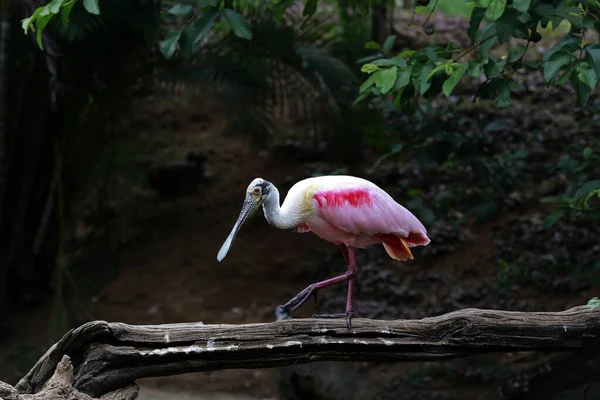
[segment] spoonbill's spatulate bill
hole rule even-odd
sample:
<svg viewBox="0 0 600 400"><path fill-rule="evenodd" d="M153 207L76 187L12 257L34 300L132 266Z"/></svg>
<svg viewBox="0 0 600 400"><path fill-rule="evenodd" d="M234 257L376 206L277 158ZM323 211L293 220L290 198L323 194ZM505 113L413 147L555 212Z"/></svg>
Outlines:
<svg viewBox="0 0 600 400"><path fill-rule="evenodd" d="M285 304L278 308L279 314L288 314L304 303L312 294L321 289L343 281L348 280L349 286L346 310L344 314L330 314L314 315L319 318L346 318L349 328L351 324L351 318L355 317L353 299L353 291L357 270L354 249L381 243L390 257L396 260L403 261L414 259L410 247L429 244L430 240L422 223L408 210L398 203L386 192L368 180L350 176L333 176L312 177L298 182L290 189L281 207L279 192L273 184L261 178L254 179L247 188L245 200L239 216L231 232L223 244L217 256L219 263L227 255L238 232L247 217L262 205L265 217L270 224L281 229L294 229L298 232L312 232L322 238L339 246L349 269L342 275L310 285Z"/></svg>

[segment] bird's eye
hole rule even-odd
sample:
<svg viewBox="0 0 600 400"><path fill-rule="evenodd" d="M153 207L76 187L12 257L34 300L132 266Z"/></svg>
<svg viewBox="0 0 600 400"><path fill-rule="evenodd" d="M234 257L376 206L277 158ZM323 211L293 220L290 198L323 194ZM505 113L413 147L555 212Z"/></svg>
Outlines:
<svg viewBox="0 0 600 400"><path fill-rule="evenodd" d="M258 194L260 193L260 188L256 187L253 189L253 193Z"/></svg>

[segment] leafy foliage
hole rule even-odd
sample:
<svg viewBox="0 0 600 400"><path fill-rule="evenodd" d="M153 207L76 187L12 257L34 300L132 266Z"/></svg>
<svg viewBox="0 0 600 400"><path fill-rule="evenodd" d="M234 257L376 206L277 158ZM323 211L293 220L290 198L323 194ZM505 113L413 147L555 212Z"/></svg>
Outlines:
<svg viewBox="0 0 600 400"><path fill-rule="evenodd" d="M596 87L600 70L600 45L592 42L586 43L585 32L589 30L598 32L600 25L598 18L600 3L586 0L524 1L491 0L487 2L477 2L471 13L468 34L472 42L469 48L461 48L452 42L446 47L431 46L418 50L406 50L392 57L380 52L380 57L363 65L362 71L370 75L361 87L360 99L391 95L398 106L408 111L415 111L414 103L420 98L429 99L441 93L448 97L464 77L478 78L483 75L486 79L476 88L476 97L495 99L497 107L509 106L511 91L519 87L513 76L517 70L543 70L546 85L555 86L569 82L577 96L577 106L585 104ZM539 30L549 27L555 31L563 22L570 25L569 33L545 53L541 62L524 61L530 44L538 42L541 38ZM511 38L521 40L522 44L498 55L493 53L495 46L505 44ZM478 50L478 56L470 56Z"/></svg>
<svg viewBox="0 0 600 400"><path fill-rule="evenodd" d="M352 69L334 55L338 42L333 34L338 27L329 15L315 16L308 21L304 17L306 9L290 6L284 9L267 1L254 1L241 4L236 12L205 7L196 12L187 8L183 10L176 4L169 9L168 24L184 27L169 32L160 49L166 57L173 57L170 63L165 63L159 78L174 83L182 81L195 90L215 92L214 98L230 113L229 131L249 136L262 144L284 132L276 121L291 117L291 122L305 124L315 139L327 141L333 159L349 162L359 160L360 138L366 129L376 130L377 112L352 109L352 101L358 89L358 78ZM250 35L242 21L252 27L252 40L247 42ZM180 19L176 14L185 16Z"/></svg>

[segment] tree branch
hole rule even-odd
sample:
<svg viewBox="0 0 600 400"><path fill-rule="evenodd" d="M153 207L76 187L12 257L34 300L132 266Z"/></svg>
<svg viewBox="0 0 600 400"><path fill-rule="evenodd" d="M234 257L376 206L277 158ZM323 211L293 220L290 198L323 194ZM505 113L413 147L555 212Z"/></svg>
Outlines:
<svg viewBox="0 0 600 400"><path fill-rule="evenodd" d="M9 385L0 382L0 399L7 400L52 400L56 399L67 400L97 400L81 392L73 387L74 380L73 367L69 357L64 355L61 360L57 365L54 373L39 392L32 395L25 394L21 394ZM131 384L104 395L99 400L134 400L138 397L139 387L135 384Z"/></svg>
<svg viewBox="0 0 600 400"><path fill-rule="evenodd" d="M64 354L72 358L75 367L74 388L95 397L132 384L139 378L203 371L237 368L264 368L328 360L345 361L401 361L457 358L481 353L525 351L585 351L589 355L600 347L600 310L583 306L560 312L540 312L536 313L467 309L420 320L382 320L354 319L352 330L341 320L303 319L244 325L205 325L201 323L192 323L138 326L100 321L90 322L70 331L44 355L16 387L19 393L37 393L52 376Z"/></svg>

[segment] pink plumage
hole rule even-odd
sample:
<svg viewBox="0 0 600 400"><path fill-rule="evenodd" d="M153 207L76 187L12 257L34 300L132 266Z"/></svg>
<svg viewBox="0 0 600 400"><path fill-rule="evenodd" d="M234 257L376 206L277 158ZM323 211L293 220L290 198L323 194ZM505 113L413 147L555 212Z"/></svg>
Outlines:
<svg viewBox="0 0 600 400"><path fill-rule="evenodd" d="M368 188L332 189L317 190L314 195L316 213L306 225L318 236L333 243L360 248L382 242L389 256L395 259L400 260L413 259L412 254L408 248L418 245L426 245L430 242L425 227L412 213L398 203L388 194L380 188L370 184Z"/></svg>
<svg viewBox="0 0 600 400"><path fill-rule="evenodd" d="M350 176L321 176L305 179L296 183L289 191L282 205L279 205L279 192L273 184L261 178L254 179L247 189L245 202L237 222L218 253L217 259L221 261L229 250L238 231L248 215L262 205L266 219L271 225L283 229L293 229L297 232L302 233L311 231L323 239L338 245L348 266L347 273L310 285L285 304L278 308L278 316L283 317L301 305L316 291L343 281L348 281L348 295L345 313L315 315L322 318L345 317L351 328L351 318L355 316L353 308L353 288L358 271L355 258L354 249L381 243L390 257L397 260L414 259L410 247L429 244L430 240L422 223L408 210L397 202L386 192L368 180Z"/></svg>

